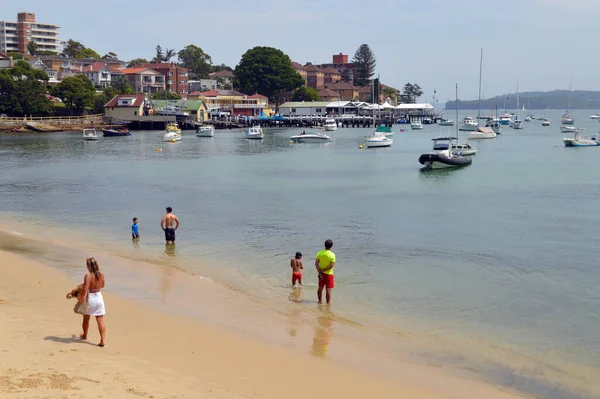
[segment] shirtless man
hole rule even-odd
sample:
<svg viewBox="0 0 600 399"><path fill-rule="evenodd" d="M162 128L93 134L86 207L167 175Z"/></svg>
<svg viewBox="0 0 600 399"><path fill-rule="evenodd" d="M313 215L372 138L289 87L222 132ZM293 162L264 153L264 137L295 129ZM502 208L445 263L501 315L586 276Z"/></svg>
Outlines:
<svg viewBox="0 0 600 399"><path fill-rule="evenodd" d="M175 232L179 226L180 222L177 216L172 213L172 207L166 207L166 213L163 217L161 221L161 227L165 234L166 245L175 244Z"/></svg>

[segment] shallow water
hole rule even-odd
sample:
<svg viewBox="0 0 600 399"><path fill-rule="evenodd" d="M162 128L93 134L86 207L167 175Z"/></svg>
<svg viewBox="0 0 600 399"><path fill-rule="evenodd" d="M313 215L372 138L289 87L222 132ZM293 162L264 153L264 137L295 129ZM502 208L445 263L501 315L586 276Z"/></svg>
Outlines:
<svg viewBox="0 0 600 399"><path fill-rule="evenodd" d="M264 141L247 141L239 131L217 131L214 138L196 138L193 132L185 132L181 143L162 143L160 132L134 132L132 137L83 142L77 133L0 135L0 209L8 221L19 218L49 238L64 230L111 254L182 268L226 284L268 304L287 301L289 293L289 259L297 250L304 253L306 288L316 285L312 259L326 237L334 240L338 259L334 297L335 313L347 322L402 337L430 342L445 351L421 354L428 361L472 367L475 359L479 370L493 369L493 381L514 386L548 397L595 397L598 391L600 299L600 272L595 268L600 251L594 244L600 216L595 212L600 186L595 176L599 148L563 148L559 128L560 111L536 112L553 118L552 127L541 127L540 121L527 122L522 132L506 128L497 139L474 142L479 151L469 168L421 174L417 158L431 147L430 138L455 131L433 126L414 132L407 126L395 126L395 143L390 149L357 149L367 129L341 129L334 133L335 140L327 144L290 144L288 137L297 130L267 130ZM166 253L159 222L166 206L172 206L181 220L175 253ZM576 112L577 125L593 135L600 127L585 111ZM133 216L140 217L141 242L133 247L130 240L130 224ZM571 389L575 385L587 387L584 394Z"/></svg>

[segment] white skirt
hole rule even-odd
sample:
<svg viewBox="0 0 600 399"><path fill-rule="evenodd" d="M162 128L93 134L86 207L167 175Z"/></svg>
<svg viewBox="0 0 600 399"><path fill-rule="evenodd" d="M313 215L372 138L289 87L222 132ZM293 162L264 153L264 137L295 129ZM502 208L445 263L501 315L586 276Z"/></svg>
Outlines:
<svg viewBox="0 0 600 399"><path fill-rule="evenodd" d="M88 298L88 308L87 315L94 316L101 316L105 315L105 307L101 291L95 293L89 293Z"/></svg>

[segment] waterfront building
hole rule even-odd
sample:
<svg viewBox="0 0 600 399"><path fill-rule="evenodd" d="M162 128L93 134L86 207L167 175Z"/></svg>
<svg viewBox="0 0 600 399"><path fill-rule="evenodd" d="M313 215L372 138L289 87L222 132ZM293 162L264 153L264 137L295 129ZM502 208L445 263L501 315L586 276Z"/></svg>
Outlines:
<svg viewBox="0 0 600 399"><path fill-rule="evenodd" d="M217 81L217 85L216 89L220 90L223 89L229 89L229 90L233 89L233 83L234 75L232 71L226 70L215 72L209 74L209 78Z"/></svg>
<svg viewBox="0 0 600 399"><path fill-rule="evenodd" d="M141 116L149 114L150 105L146 101L146 94L135 94L133 95L118 95L112 98L105 106L105 113L106 117L125 121L136 120Z"/></svg>
<svg viewBox="0 0 600 399"><path fill-rule="evenodd" d="M0 52L8 53L11 52L18 52L22 54L28 54L27 46L30 41L36 42L38 50L58 52L61 50L61 42L59 36L59 26L43 23L36 22L34 13L23 12L17 14L17 22L7 21L0 21Z"/></svg>
<svg viewBox="0 0 600 399"><path fill-rule="evenodd" d="M198 91L217 90L219 84L216 79L201 79L197 80L188 80L188 93L192 93Z"/></svg>
<svg viewBox="0 0 600 399"><path fill-rule="evenodd" d="M149 68L162 74L165 79L165 89L170 92L179 94L182 97L186 98L188 94L189 69L178 66L172 63L151 63L145 64L135 64L133 68Z"/></svg>
<svg viewBox="0 0 600 399"><path fill-rule="evenodd" d="M166 105L173 106L182 111L189 113L190 118L201 122L209 119L209 114L208 109L204 101L200 100L180 100L151 100L152 108L156 111L166 108Z"/></svg>
<svg viewBox="0 0 600 399"><path fill-rule="evenodd" d="M128 68L120 70L126 80L134 89L136 93L143 93L150 94L161 90L165 90L165 78L162 74L152 69L143 67L136 68Z"/></svg>
<svg viewBox="0 0 600 399"><path fill-rule="evenodd" d="M187 99L196 99L203 100L206 104L208 110L211 114L222 113L228 113L232 116L260 116L268 107L268 98L259 94L249 95L232 90L209 90L202 92L198 91L190 94Z"/></svg>
<svg viewBox="0 0 600 399"><path fill-rule="evenodd" d="M316 101L312 102L288 102L284 103L279 106L279 113L283 115L294 116L323 116L327 115L327 106L331 103L328 101Z"/></svg>

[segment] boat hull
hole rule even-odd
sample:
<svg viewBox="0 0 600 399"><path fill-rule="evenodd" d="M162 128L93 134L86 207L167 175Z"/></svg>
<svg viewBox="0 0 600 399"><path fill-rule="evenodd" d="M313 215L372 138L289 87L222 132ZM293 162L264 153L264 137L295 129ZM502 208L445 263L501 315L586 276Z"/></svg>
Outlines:
<svg viewBox="0 0 600 399"><path fill-rule="evenodd" d="M253 140L258 140L263 139L263 134L246 134L246 139Z"/></svg>
<svg viewBox="0 0 600 399"><path fill-rule="evenodd" d="M574 125L574 119L568 118L564 118L566 119L562 119L561 122L564 125Z"/></svg>
<svg viewBox="0 0 600 399"><path fill-rule="evenodd" d="M439 153L431 152L433 153L426 153L422 154L419 158L419 163L423 165L423 168L420 170L430 170L452 168L458 168L470 165L472 162L471 158L461 156L450 158L443 155Z"/></svg>
<svg viewBox="0 0 600 399"><path fill-rule="evenodd" d="M493 132L488 133L474 132L470 132L468 135L468 139L472 140L483 139L491 139L496 138L496 132L491 131Z"/></svg>
<svg viewBox="0 0 600 399"><path fill-rule="evenodd" d="M366 144L367 148L371 148L388 147L392 145L393 141L394 140L388 139L390 140L372 140L366 139Z"/></svg>
<svg viewBox="0 0 600 399"><path fill-rule="evenodd" d="M163 136L163 142L172 142L181 141L181 137L180 135L178 136Z"/></svg>
<svg viewBox="0 0 600 399"><path fill-rule="evenodd" d="M600 146L600 143L594 140L589 140L577 141L571 138L565 138L563 140L565 147L596 147Z"/></svg>
<svg viewBox="0 0 600 399"><path fill-rule="evenodd" d="M131 135L129 131L122 132L118 131L110 130L103 130L103 136L106 137L122 137L129 136Z"/></svg>
<svg viewBox="0 0 600 399"><path fill-rule="evenodd" d="M82 138L84 139L82 140L87 141L94 141L98 140L98 136L87 136Z"/></svg>
<svg viewBox="0 0 600 399"><path fill-rule="evenodd" d="M411 123L411 129L414 130L421 130L423 129L423 125L412 125Z"/></svg>
<svg viewBox="0 0 600 399"><path fill-rule="evenodd" d="M478 125L465 125L463 124L459 126L459 130L461 131L465 131L470 132L475 131L478 127Z"/></svg>
<svg viewBox="0 0 600 399"><path fill-rule="evenodd" d="M294 136L290 137L290 141L291 140L298 143L321 143L328 142L332 139L328 136L310 135L296 135L298 136Z"/></svg>
<svg viewBox="0 0 600 399"><path fill-rule="evenodd" d="M454 126L454 122L452 121L443 121L439 123L439 126Z"/></svg>
<svg viewBox="0 0 600 399"><path fill-rule="evenodd" d="M337 126L333 125L325 125L324 128L325 131L335 131L337 130Z"/></svg>

